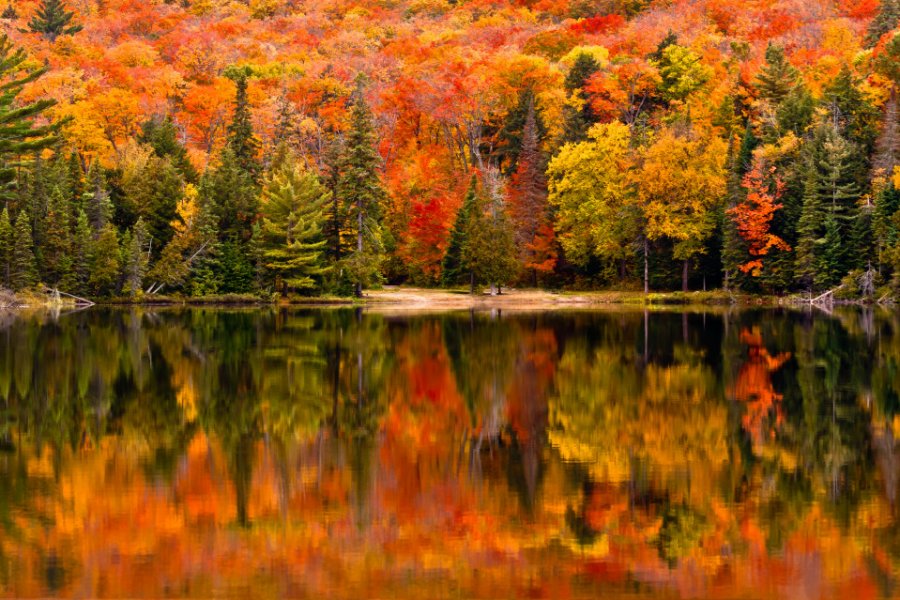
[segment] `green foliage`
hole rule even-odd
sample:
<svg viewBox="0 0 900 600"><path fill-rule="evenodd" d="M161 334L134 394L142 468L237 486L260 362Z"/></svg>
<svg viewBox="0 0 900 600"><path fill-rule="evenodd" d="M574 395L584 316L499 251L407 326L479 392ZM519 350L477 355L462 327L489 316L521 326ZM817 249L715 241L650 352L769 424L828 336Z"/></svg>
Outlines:
<svg viewBox="0 0 900 600"><path fill-rule="evenodd" d="M38 283L37 262L34 254L31 224L29 214L22 209L18 214L14 225L12 255L10 269L10 285L13 290L20 291L33 287Z"/></svg>
<svg viewBox="0 0 900 600"><path fill-rule="evenodd" d="M878 11L873 19L870 23L865 40L867 46L871 47L877 44L880 39L887 33L895 29L900 21L900 1L896 0L881 0Z"/></svg>
<svg viewBox="0 0 900 600"><path fill-rule="evenodd" d="M81 31L84 27L73 22L74 13L66 10L66 6L63 0L42 0L38 8L28 25L30 32L42 34L50 43L55 41L60 35L73 35Z"/></svg>
<svg viewBox="0 0 900 600"><path fill-rule="evenodd" d="M171 117L167 116L162 119L154 118L149 120L142 125L141 133L138 138L139 142L151 146L158 157L167 158L178 170L185 181L196 184L199 176L196 170L190 161L185 146L179 141L177 128Z"/></svg>
<svg viewBox="0 0 900 600"><path fill-rule="evenodd" d="M798 70L788 62L783 47L770 43L765 54L766 63L756 77L754 85L760 98L767 100L776 105L782 102L797 84L799 76Z"/></svg>
<svg viewBox="0 0 900 600"><path fill-rule="evenodd" d="M247 95L248 77L244 72L233 76L236 86L235 108L232 120L228 127L228 144L238 166L254 180L259 176L260 166L258 158L260 143L253 130L250 108Z"/></svg>
<svg viewBox="0 0 900 600"><path fill-rule="evenodd" d="M347 219L346 227L353 232L356 243L349 256L344 258L342 265L350 281L355 282L355 294L361 297L363 288L378 280L380 263L382 259L382 222L387 196L381 182L379 172L382 162L376 147L377 138L371 112L365 100L360 86L356 93L350 117L350 129L347 135L340 164L340 178L338 182L338 192Z"/></svg>
<svg viewBox="0 0 900 600"><path fill-rule="evenodd" d="M70 235L70 210L67 200L59 188L55 188L51 196L49 210L47 216L46 236L41 253L41 269L44 275L44 281L51 286L68 287L70 277L72 273L72 251Z"/></svg>
<svg viewBox="0 0 900 600"><path fill-rule="evenodd" d="M14 231L10 220L8 208L4 207L2 212L0 212L0 281L4 287L10 287L11 262L14 246Z"/></svg>
<svg viewBox="0 0 900 600"><path fill-rule="evenodd" d="M128 173L122 182L123 197L119 200L118 207L120 213L124 213L123 225L131 227L139 219L143 221L152 244L152 255L155 259L174 236L172 225L177 216L177 207L183 195L184 183L181 174L168 158L151 156L143 166L132 173Z"/></svg>
<svg viewBox="0 0 900 600"><path fill-rule="evenodd" d="M88 280L88 287L92 294L99 296L107 296L115 294L120 272L120 252L118 236L115 228L111 223L107 223L100 231L96 239L91 245L88 255L88 262L90 273Z"/></svg>
<svg viewBox="0 0 900 600"><path fill-rule="evenodd" d="M467 217L461 255L462 266L471 276L473 285L479 283L502 286L516 277L518 265L513 226L502 203L495 198L486 199L476 193L476 201Z"/></svg>
<svg viewBox="0 0 900 600"><path fill-rule="evenodd" d="M200 187L200 203L209 209L216 219L216 229L221 240L244 240L249 237L250 225L255 217L258 207L257 191L253 180L246 170L242 168L235 154L229 147L221 153L220 163L216 168L206 173L202 179Z"/></svg>
<svg viewBox="0 0 900 600"><path fill-rule="evenodd" d="M564 87L569 97L564 114L564 142L576 142L586 139L589 128L598 121L583 89L592 75L599 70L600 66L589 53L580 53L566 76Z"/></svg>
<svg viewBox="0 0 900 600"><path fill-rule="evenodd" d="M307 170L292 156L281 149L282 154L267 175L263 184L260 208L262 224L258 231L261 258L265 271L274 276L277 286L285 295L289 289L310 289L319 285L319 278L326 271L322 256L325 245L322 230L326 215L325 211L331 199L331 194L320 182L316 174Z"/></svg>
<svg viewBox="0 0 900 600"><path fill-rule="evenodd" d="M122 293L133 298L140 296L143 292L142 285L149 261L145 248L149 240L149 233L147 228L144 224L143 219L139 218L132 230L126 231L121 240L122 289Z"/></svg>
<svg viewBox="0 0 900 600"><path fill-rule="evenodd" d="M465 270L462 255L470 217L478 208L477 194L478 190L477 177L473 175L463 203L457 212L450 234L449 244L442 261L442 282L444 286L451 287L462 283L468 274Z"/></svg>
<svg viewBox="0 0 900 600"><path fill-rule="evenodd" d="M685 101L693 93L698 90L710 80L713 74L712 69L702 63L701 57L688 48L672 43L663 49L656 64L661 78L660 91L664 99L671 101Z"/></svg>

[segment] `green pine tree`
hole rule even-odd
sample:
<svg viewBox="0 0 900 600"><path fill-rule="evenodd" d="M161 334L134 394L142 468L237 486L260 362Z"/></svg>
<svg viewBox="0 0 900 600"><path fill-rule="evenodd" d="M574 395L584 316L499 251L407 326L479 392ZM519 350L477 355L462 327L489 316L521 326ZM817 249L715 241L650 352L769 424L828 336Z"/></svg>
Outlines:
<svg viewBox="0 0 900 600"><path fill-rule="evenodd" d="M176 126L170 115L163 118L152 118L143 124L137 141L151 146L158 157L168 159L180 173L183 179L190 183L196 183L199 177L197 171L189 159L186 148L178 139L179 134Z"/></svg>
<svg viewBox="0 0 900 600"><path fill-rule="evenodd" d="M465 232L465 239L462 249L462 264L470 274L470 292L475 293L477 284L490 284L493 290L496 286L501 286L514 278L517 271L518 265L513 226L498 198L485 199L480 194L476 194L476 202L468 215Z"/></svg>
<svg viewBox="0 0 900 600"><path fill-rule="evenodd" d="M825 213L821 202L820 183L819 174L814 156L810 155L805 168L803 203L800 219L798 225L798 241L795 247L796 258L795 271L795 279L804 289L812 290L820 264L821 254L820 246L824 243L823 237Z"/></svg>
<svg viewBox="0 0 900 600"><path fill-rule="evenodd" d="M72 274L72 263L70 231L70 212L69 203L61 190L57 186L51 194L49 209L46 220L45 237L44 243L41 249L41 265L44 276L43 280L48 284L55 287L62 287Z"/></svg>
<svg viewBox="0 0 900 600"><path fill-rule="evenodd" d="M10 285L14 291L19 291L33 287L38 283L37 262L35 258L30 218L26 211L21 210L17 216L14 227L10 275Z"/></svg>
<svg viewBox="0 0 900 600"><path fill-rule="evenodd" d="M262 257L266 271L273 275L284 296L290 290L310 289L317 286L326 269L323 263L323 254L326 243L322 232L331 195L320 182L316 174L303 168L297 160L282 149L280 156L267 176L262 188L261 205L262 226L260 231L262 247Z"/></svg>
<svg viewBox="0 0 900 600"><path fill-rule="evenodd" d="M820 289L831 288L838 283L845 272L844 259L844 248L842 242L841 226L836 215L832 212L828 212L825 219L821 258L817 263L817 267L814 279L815 286Z"/></svg>
<svg viewBox="0 0 900 600"><path fill-rule="evenodd" d="M18 17L18 13L10 2L4 10L0 15L0 19L9 20L16 20Z"/></svg>
<svg viewBox="0 0 900 600"><path fill-rule="evenodd" d="M132 230L127 230L122 237L121 244L122 288L122 293L133 298L142 295L143 291L142 287L148 264L148 258L145 248L149 236L147 228L144 224L143 219L139 218Z"/></svg>
<svg viewBox="0 0 900 600"><path fill-rule="evenodd" d="M249 239L253 222L258 209L257 189L252 178L240 165L231 148L225 148L220 157L220 164L214 169L206 173L200 182L200 204L207 206L216 219L215 227L220 240L234 240L245 241Z"/></svg>
<svg viewBox="0 0 900 600"><path fill-rule="evenodd" d="M348 218L348 227L353 233L356 242L349 255L344 258L343 265L355 287L355 295L361 298L363 288L378 280L380 275L380 264L383 251L382 234L382 220L387 194L382 185L379 172L382 163L376 147L376 133L371 112L365 101L361 84L356 91L350 118L351 124L347 136L341 163L341 175L338 184L339 194Z"/></svg>
<svg viewBox="0 0 900 600"><path fill-rule="evenodd" d="M260 166L258 158L260 143L254 134L249 102L247 95L248 80L249 74L243 70L235 73L231 76L236 85L235 107L232 120L228 127L228 145L234 155L238 165L255 181L260 172Z"/></svg>
<svg viewBox="0 0 900 600"><path fill-rule="evenodd" d="M754 84L760 98L767 100L774 105L780 104L794 88L797 84L799 79L799 71L788 62L783 47L770 43L767 48L765 55L766 63L756 77Z"/></svg>
<svg viewBox="0 0 900 600"><path fill-rule="evenodd" d="M591 106L583 89L590 77L599 70L600 66L592 56L586 53L581 53L576 57L575 61L566 77L564 84L565 90L569 99L564 109L564 142L579 142L586 139L588 130L598 120Z"/></svg>
<svg viewBox="0 0 900 600"><path fill-rule="evenodd" d="M465 274L467 280L471 279L466 272L462 257L463 248L465 244L465 238L468 226L469 215L474 213L478 206L477 193L477 178L473 175L463 203L457 213L450 234L449 243L442 261L442 282L445 287L451 287L461 283Z"/></svg>
<svg viewBox="0 0 900 600"><path fill-rule="evenodd" d="M98 160L94 160L91 164L87 175L88 183L83 202L88 222L93 232L94 237L98 236L107 223L111 221L113 214L113 208L110 198L106 176L103 169Z"/></svg>
<svg viewBox="0 0 900 600"><path fill-rule="evenodd" d="M869 26L865 40L866 47L874 47L883 36L896 28L900 22L900 0L881 0L878 11Z"/></svg>
<svg viewBox="0 0 900 600"><path fill-rule="evenodd" d="M42 100L24 104L17 98L25 86L33 82L46 73L47 69L28 70L29 58L21 48L16 48L6 35L2 34L0 38L0 78L4 81L0 98L0 123L4 124L0 132L0 195L11 198L10 185L16 180L19 168L25 158L35 155L56 143L60 124L35 125L34 120L57 103L53 100Z"/></svg>
<svg viewBox="0 0 900 600"><path fill-rule="evenodd" d="M107 223L101 230L96 240L91 244L88 259L90 274L88 281L88 287L92 294L99 296L108 296L115 293L120 271L120 257L118 236L115 228L111 223Z"/></svg>
<svg viewBox="0 0 900 600"><path fill-rule="evenodd" d="M90 273L90 267L89 263L90 251L93 241L92 232L85 211L81 210L77 215L72 247L72 274L70 292L77 295L89 294L89 290L87 285Z"/></svg>
<svg viewBox="0 0 900 600"><path fill-rule="evenodd" d="M179 171L168 158L151 156L143 167L136 170L121 182L122 194L118 203L119 218L123 225L132 226L139 218L143 220L150 237L151 256L155 259L174 236L173 222L177 219L177 207L183 196L184 181Z"/></svg>
<svg viewBox="0 0 900 600"><path fill-rule="evenodd" d="M8 208L4 207L3 211L0 214L0 281L4 287L10 287L11 262L14 245L14 234L12 224L10 220Z"/></svg>
<svg viewBox="0 0 900 600"><path fill-rule="evenodd" d="M66 10L66 6L63 0L42 0L37 10L28 25L30 32L42 34L50 43L63 35L73 35L81 31L84 27L73 22L74 13Z"/></svg>
<svg viewBox="0 0 900 600"><path fill-rule="evenodd" d="M724 271L723 285L727 289L741 288L742 274L739 267L745 262L747 254L746 243L740 235L733 217L728 211L742 203L745 196L745 190L741 184L744 174L745 168L741 161L741 152L737 142L736 136L732 136L728 146L726 192L725 209L720 216L722 225L722 263ZM746 136L752 136L752 132L748 128Z"/></svg>

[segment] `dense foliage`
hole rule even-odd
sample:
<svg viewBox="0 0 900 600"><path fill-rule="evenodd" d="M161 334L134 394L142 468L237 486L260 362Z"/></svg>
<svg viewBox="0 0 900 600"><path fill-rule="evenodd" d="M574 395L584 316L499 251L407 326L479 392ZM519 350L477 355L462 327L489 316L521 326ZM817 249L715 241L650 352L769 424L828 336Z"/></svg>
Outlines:
<svg viewBox="0 0 900 600"><path fill-rule="evenodd" d="M384 282L438 285L640 286L659 289L725 286L754 292L821 291L841 286L845 294L887 297L900 285L898 84L900 80L900 8L895 0L662 1L312 0L22 0L2 12L0 127L0 168L11 235L1 240L4 284L19 288L40 283L88 295L356 292Z"/></svg>

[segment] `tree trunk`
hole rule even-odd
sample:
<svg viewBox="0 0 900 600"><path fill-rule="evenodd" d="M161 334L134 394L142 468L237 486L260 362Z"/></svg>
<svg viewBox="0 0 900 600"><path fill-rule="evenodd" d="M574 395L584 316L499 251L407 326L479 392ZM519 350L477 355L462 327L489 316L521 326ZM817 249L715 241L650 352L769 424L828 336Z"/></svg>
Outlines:
<svg viewBox="0 0 900 600"><path fill-rule="evenodd" d="M474 271L470 271L470 294L474 295L475 293L475 278Z"/></svg>
<svg viewBox="0 0 900 600"><path fill-rule="evenodd" d="M685 259L683 262L682 277L682 292L689 292L689 259Z"/></svg>
<svg viewBox="0 0 900 600"><path fill-rule="evenodd" d="M643 240L644 258L644 293L649 295L649 246L648 241L645 236Z"/></svg>
<svg viewBox="0 0 900 600"><path fill-rule="evenodd" d="M358 226L357 241L357 263L361 259L363 251L363 213L360 206L358 207L357 226ZM357 298L362 298L363 294L363 286L361 276L358 276L358 280L356 286L355 294Z"/></svg>
<svg viewBox="0 0 900 600"><path fill-rule="evenodd" d="M492 296L496 296L497 294L496 285L493 283L491 283L490 286L490 295Z"/></svg>

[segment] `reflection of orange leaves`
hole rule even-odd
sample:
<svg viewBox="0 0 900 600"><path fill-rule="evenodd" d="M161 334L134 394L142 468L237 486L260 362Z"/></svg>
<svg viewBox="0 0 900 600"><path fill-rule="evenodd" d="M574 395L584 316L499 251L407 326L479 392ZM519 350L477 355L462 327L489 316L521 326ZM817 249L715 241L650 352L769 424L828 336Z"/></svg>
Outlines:
<svg viewBox="0 0 900 600"><path fill-rule="evenodd" d="M752 436L755 444L760 444L763 439L763 429L767 418L774 410L776 427L783 421L781 402L783 396L775 391L772 381L771 375L782 367L785 362L791 358L791 353L781 353L773 357L765 347L759 328L741 330L740 340L748 346L748 357L738 372L737 379L731 391L734 398L745 403L746 410L741 423ZM767 433L774 437L774 428Z"/></svg>

